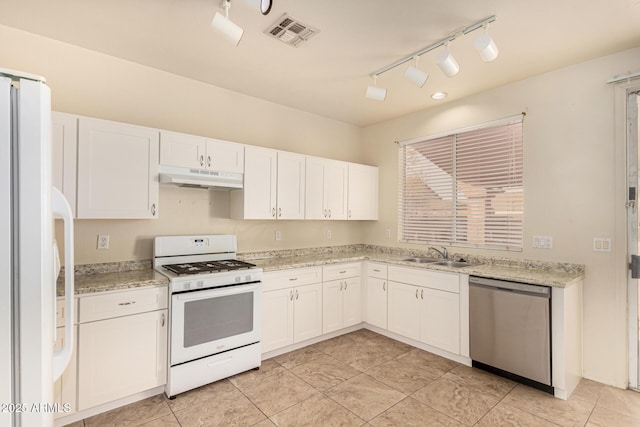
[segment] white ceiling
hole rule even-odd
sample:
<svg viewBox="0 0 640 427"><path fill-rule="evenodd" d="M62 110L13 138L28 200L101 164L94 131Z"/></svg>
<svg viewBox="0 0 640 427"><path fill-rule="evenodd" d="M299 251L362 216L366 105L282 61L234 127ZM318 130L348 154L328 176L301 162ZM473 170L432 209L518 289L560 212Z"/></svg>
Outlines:
<svg viewBox="0 0 640 427"><path fill-rule="evenodd" d="M220 4L218 0L21 0L2 7L0 23L298 109L361 126L378 122L460 98L514 81L600 56L640 46L640 0L341 0L275 0L271 14L263 17L258 10L258 0L233 0L229 18L246 30L239 46L233 47L210 28L210 23ZM421 90L403 78L404 65L378 78L378 85L388 88L387 101L379 102L364 98L366 87L373 82L369 74L449 35L455 30L491 16L498 15L489 30L501 53L493 63L482 63L471 43L481 30L457 39L450 48L460 65L461 72L453 78L445 77L434 64L435 50L420 58L420 67L431 75L427 83ZM262 32L285 12L321 32L306 44L295 49L266 35ZM434 101L429 96L436 91L449 92L446 101Z"/></svg>

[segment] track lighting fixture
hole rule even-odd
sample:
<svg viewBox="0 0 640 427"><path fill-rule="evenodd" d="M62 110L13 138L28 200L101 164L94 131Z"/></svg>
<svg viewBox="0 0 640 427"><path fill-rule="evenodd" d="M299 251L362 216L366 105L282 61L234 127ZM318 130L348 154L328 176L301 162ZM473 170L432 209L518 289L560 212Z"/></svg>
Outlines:
<svg viewBox="0 0 640 427"><path fill-rule="evenodd" d="M272 0L260 0L260 10L263 16L264 15L268 15L272 7Z"/></svg>
<svg viewBox="0 0 640 427"><path fill-rule="evenodd" d="M221 6L224 10L225 14L223 15L219 12L216 13L210 25L219 32L231 43L235 46L239 44L244 32L244 30L229 19L229 10L231 6L230 0L222 0Z"/></svg>
<svg viewBox="0 0 640 427"><path fill-rule="evenodd" d="M484 62L490 62L496 59L499 53L495 43L488 33L488 23L483 25L484 33L474 40L474 46L480 55Z"/></svg>
<svg viewBox="0 0 640 427"><path fill-rule="evenodd" d="M449 50L449 43L448 41L444 43L445 49L438 53L435 59L436 63L443 73L449 77L455 76L459 71L459 65L455 59L452 55Z"/></svg>
<svg viewBox="0 0 640 427"><path fill-rule="evenodd" d="M376 71L369 75L375 79L380 75L412 60L416 61L415 66L411 66L407 68L404 74L406 78L418 86L423 87L429 75L417 68L417 61L419 57L431 51L444 46L444 49L437 54L435 60L437 65L447 76L452 77L459 73L460 68L459 65L449 50L449 44L456 39L483 27L485 33L479 37L474 41L474 45L484 62L489 62L494 60L498 55L498 50L493 39L489 36L487 31L488 25L497 19L495 15L458 30L446 37L430 45ZM386 89L375 86L368 86L366 96L371 99L382 100L386 99Z"/></svg>
<svg viewBox="0 0 640 427"><path fill-rule="evenodd" d="M415 60L415 66L409 66L406 70L404 76L410 81L420 88L424 86L429 76L428 74L418 69L418 58L416 55Z"/></svg>
<svg viewBox="0 0 640 427"><path fill-rule="evenodd" d="M377 76L374 75L374 86L369 85L366 91L366 96L367 98L379 101L385 101L387 92L386 88L377 87Z"/></svg>

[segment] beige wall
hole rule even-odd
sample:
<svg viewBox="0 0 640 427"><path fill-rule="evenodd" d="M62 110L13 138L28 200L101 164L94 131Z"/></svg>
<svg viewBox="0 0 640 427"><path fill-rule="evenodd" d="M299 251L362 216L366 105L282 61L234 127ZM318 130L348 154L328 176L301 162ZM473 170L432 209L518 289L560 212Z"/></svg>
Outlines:
<svg viewBox="0 0 640 427"><path fill-rule="evenodd" d="M559 70L533 78L501 87L435 108L412 114L364 129L365 162L380 166L380 221L365 225L366 243L396 246L397 230L397 147L393 142L481 123L524 112L525 212L525 249L520 253L494 251L486 252L451 248L457 252L472 252L517 258L549 260L586 264L586 275L584 286L584 377L623 387L627 380L627 325L624 212L624 143L616 145L614 119L614 86L604 83L612 76L640 69L640 48ZM593 237L611 237L615 249L610 253L597 253L592 250ZM533 249L531 245L533 235L553 236L553 250ZM385 229L392 229L393 239L385 239Z"/></svg>
<svg viewBox="0 0 640 427"><path fill-rule="evenodd" d="M53 92L54 110L191 133L315 155L380 166L380 221L363 223L340 221L231 221L226 216L228 194L191 189L161 188L161 216L160 220L100 221L76 221L76 264L151 258L151 238L158 234L237 233L240 251L363 243L397 246L397 147L393 141L413 138L527 112L524 124L525 150L525 249L522 253L489 252L493 255L581 263L587 268L584 290L584 375L588 378L623 387L627 381L625 236L624 225L624 147L614 139L614 88L604 83L610 76L640 70L640 48L553 72L363 129L334 121L6 27L0 26L0 65L46 76ZM592 252L592 237L612 237L614 250L610 253ZM533 235L554 236L554 249L533 249L530 242ZM111 249L102 252L95 249L97 233L111 235ZM274 230L282 230L283 241L274 242ZM327 228L332 230L332 240L324 238ZM385 238L386 228L392 231L392 239Z"/></svg>
<svg viewBox="0 0 640 427"><path fill-rule="evenodd" d="M357 127L181 77L4 26L0 26L0 66L29 72L45 76L52 91L52 105L54 110L134 124L172 130L341 160L359 162L362 155L360 136L361 130ZM79 220L75 222L77 264L152 258L152 237L163 234L237 233L240 251L341 245L362 242L361 226L358 222L335 221L233 221L228 219L228 194L196 189L180 189L162 186L160 193L160 219L122 221ZM97 251L97 234L110 234L110 249ZM282 231L282 241L274 241L274 230ZM332 239L325 239L327 229L332 229Z"/></svg>

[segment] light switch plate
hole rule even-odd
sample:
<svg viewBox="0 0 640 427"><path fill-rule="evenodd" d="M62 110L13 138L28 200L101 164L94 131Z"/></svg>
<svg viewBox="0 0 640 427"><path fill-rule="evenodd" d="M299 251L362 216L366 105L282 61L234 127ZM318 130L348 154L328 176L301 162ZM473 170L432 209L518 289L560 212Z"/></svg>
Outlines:
<svg viewBox="0 0 640 427"><path fill-rule="evenodd" d="M611 252L611 240L610 238L598 237L594 237L593 240L593 251L598 252Z"/></svg>
<svg viewBox="0 0 640 427"><path fill-rule="evenodd" d="M109 249L109 235L98 235L97 242L97 249L104 250Z"/></svg>
<svg viewBox="0 0 640 427"><path fill-rule="evenodd" d="M552 249L553 247L553 237L549 236L533 236L532 246L535 248L548 249Z"/></svg>

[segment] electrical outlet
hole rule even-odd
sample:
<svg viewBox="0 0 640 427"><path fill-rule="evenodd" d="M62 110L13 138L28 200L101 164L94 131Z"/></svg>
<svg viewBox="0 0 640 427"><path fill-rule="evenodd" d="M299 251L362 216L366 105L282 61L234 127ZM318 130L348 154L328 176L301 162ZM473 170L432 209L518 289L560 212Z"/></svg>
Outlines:
<svg viewBox="0 0 640 427"><path fill-rule="evenodd" d="M331 230L327 230L326 233L326 237L327 239L331 239L332 237L332 232Z"/></svg>
<svg viewBox="0 0 640 427"><path fill-rule="evenodd" d="M275 232L275 240L278 241L282 240L282 238L281 231L277 230Z"/></svg>
<svg viewBox="0 0 640 427"><path fill-rule="evenodd" d="M533 236L533 241L532 245L534 248L551 249L553 248L553 238L550 236Z"/></svg>
<svg viewBox="0 0 640 427"><path fill-rule="evenodd" d="M386 229L385 234L386 238L389 239L391 238L391 231L390 229Z"/></svg>
<svg viewBox="0 0 640 427"><path fill-rule="evenodd" d="M109 249L109 235L98 235L97 242L97 249L99 249L104 250Z"/></svg>
<svg viewBox="0 0 640 427"><path fill-rule="evenodd" d="M611 252L611 239L609 238L593 238L593 251L600 252Z"/></svg>

